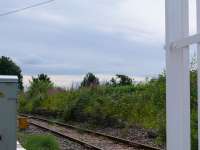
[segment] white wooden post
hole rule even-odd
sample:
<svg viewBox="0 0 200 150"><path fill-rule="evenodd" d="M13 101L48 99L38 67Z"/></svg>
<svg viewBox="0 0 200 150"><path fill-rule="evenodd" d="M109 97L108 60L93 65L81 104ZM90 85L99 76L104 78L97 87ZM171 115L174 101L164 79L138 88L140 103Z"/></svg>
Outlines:
<svg viewBox="0 0 200 150"><path fill-rule="evenodd" d="M199 140L198 145L198 149L200 150L200 43L198 43L197 46L197 62L198 78L198 142ZM200 31L200 0L198 0L196 1L197 9L197 32L199 35Z"/></svg>
<svg viewBox="0 0 200 150"><path fill-rule="evenodd" d="M181 48L174 50L169 46L173 42L189 35L189 13L188 8L189 10L188 0L166 0L166 65L167 71L166 69L167 81L166 105L167 115L167 150L190 150L190 93L189 70L189 50L188 46L183 48Z"/></svg>

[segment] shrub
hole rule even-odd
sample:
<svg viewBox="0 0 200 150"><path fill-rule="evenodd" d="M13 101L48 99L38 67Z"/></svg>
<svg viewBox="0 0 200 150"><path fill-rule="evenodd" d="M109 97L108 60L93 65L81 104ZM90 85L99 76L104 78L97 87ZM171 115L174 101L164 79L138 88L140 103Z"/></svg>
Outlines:
<svg viewBox="0 0 200 150"><path fill-rule="evenodd" d="M25 97L25 94L21 92L18 97L18 111L21 112L26 112L26 109L27 101Z"/></svg>

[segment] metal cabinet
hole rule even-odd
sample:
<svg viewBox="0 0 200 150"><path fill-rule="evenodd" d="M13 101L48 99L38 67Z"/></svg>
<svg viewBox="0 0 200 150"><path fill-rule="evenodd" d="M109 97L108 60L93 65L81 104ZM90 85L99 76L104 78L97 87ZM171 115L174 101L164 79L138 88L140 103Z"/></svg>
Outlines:
<svg viewBox="0 0 200 150"><path fill-rule="evenodd" d="M16 150L16 125L17 103L18 82L18 78L15 76L0 76L0 150Z"/></svg>

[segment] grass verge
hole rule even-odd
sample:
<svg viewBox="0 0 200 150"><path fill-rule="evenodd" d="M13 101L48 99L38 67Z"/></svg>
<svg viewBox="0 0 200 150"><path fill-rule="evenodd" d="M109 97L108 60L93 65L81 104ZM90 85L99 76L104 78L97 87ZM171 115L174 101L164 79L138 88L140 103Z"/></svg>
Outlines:
<svg viewBox="0 0 200 150"><path fill-rule="evenodd" d="M59 150L59 145L55 137L51 135L37 135L35 134L31 135L23 133L18 132L18 138L22 145L26 150Z"/></svg>

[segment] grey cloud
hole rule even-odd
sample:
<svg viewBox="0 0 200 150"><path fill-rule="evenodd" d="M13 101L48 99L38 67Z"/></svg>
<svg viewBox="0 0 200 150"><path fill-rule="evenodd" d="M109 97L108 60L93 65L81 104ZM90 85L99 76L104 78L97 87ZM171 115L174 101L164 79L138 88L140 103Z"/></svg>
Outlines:
<svg viewBox="0 0 200 150"><path fill-rule="evenodd" d="M36 74L40 73L57 74L83 74L89 71L97 73L105 73L109 74L122 73L133 74L137 76L144 76L147 74L152 74L159 73L164 67L164 52L162 46L161 40L156 43L150 44L144 40L140 41L129 40L122 32L108 32L100 30L98 26L101 24L97 18L92 18L100 16L101 22L104 17L99 15L104 11L109 12L113 5L118 5L119 1L114 1L112 0L108 2L104 0L100 1L89 1L71 0L66 2L61 0L52 5L46 6L10 16L1 18L0 32L1 34L0 39L2 43L0 46L0 54L12 57L19 63L22 68L24 74ZM42 19L47 14L61 15L61 18ZM135 36L141 36L137 33L133 34L132 29L128 29L129 34ZM79 16L83 12L83 18ZM66 16L66 21L62 19ZM92 14L91 12L96 12L96 14ZM144 30L141 34L145 34ZM98 24L95 27L95 22ZM40 15L42 12L44 16Z"/></svg>

